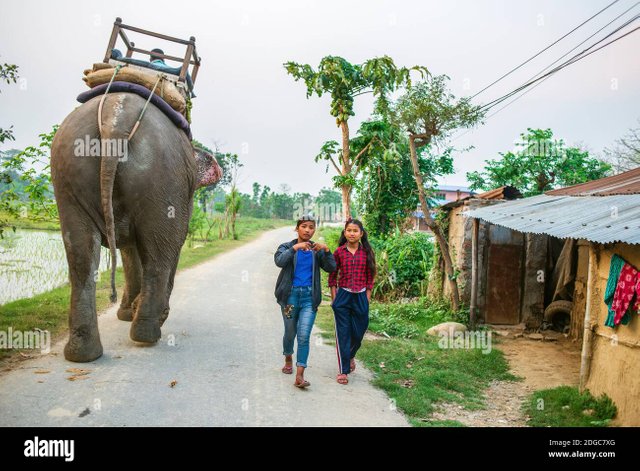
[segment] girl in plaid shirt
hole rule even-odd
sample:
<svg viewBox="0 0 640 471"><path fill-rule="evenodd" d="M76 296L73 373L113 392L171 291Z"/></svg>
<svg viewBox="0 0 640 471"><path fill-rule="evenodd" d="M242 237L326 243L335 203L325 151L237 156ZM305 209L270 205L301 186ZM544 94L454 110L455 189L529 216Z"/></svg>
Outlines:
<svg viewBox="0 0 640 471"><path fill-rule="evenodd" d="M339 373L336 381L341 384L348 384L348 379L347 375L356 369L355 356L360 347L369 322L369 305L376 272L375 254L369 243L366 231L360 221L355 219L349 219L346 223L338 244L339 246L334 253L337 269L330 274L328 283L331 290L332 304L335 320L336 349L338 357Z"/></svg>

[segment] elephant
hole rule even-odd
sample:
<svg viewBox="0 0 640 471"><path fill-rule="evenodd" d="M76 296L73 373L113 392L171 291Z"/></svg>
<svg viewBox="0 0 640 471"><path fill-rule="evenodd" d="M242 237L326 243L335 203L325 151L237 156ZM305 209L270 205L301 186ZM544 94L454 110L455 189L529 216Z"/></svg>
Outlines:
<svg viewBox="0 0 640 471"><path fill-rule="evenodd" d="M65 359L74 362L90 362L104 354L98 329L95 293L99 274L100 246L108 247L111 255L111 303L117 300L115 281L117 247L121 252L125 281L125 288L117 314L118 320L131 321L130 338L138 343L155 344L161 337L161 327L169 313L169 302L181 248L186 238L193 205L193 194L198 187L213 184L221 178L222 172L214 156L193 146L185 133L177 128L162 111L149 102L141 120L136 124L147 101L137 94L124 92L105 95L93 98L77 108L67 116L55 134L51 150L51 175L68 265L71 290L69 321L69 338L64 350Z"/></svg>

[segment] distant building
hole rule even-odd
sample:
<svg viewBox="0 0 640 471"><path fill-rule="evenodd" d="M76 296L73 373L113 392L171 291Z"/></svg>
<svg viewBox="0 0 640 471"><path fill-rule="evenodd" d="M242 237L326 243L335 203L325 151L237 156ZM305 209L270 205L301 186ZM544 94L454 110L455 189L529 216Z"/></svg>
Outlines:
<svg viewBox="0 0 640 471"><path fill-rule="evenodd" d="M444 204L462 199L475 194L474 192L467 187L457 186L444 185L440 185L435 191L434 199L438 201L439 205Z"/></svg>
<svg viewBox="0 0 640 471"><path fill-rule="evenodd" d="M441 185L436 188L433 197L429 200L435 204L431 212L434 217L436 208L445 204L468 198L476 194L467 187L446 185ZM421 207L419 204L415 211L412 215L411 220L413 230L425 232L430 232L430 229L427 227Z"/></svg>

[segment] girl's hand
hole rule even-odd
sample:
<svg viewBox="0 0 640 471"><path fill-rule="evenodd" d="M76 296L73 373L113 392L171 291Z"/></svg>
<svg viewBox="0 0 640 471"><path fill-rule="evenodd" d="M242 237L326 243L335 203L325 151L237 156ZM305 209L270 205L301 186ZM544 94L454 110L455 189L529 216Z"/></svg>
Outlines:
<svg viewBox="0 0 640 471"><path fill-rule="evenodd" d="M296 244L292 247L295 251L302 250L311 250L312 246L310 242L301 242L297 244Z"/></svg>
<svg viewBox="0 0 640 471"><path fill-rule="evenodd" d="M317 251L324 250L325 252L329 252L329 249L327 245L319 243L315 243L313 246L313 250L317 252Z"/></svg>

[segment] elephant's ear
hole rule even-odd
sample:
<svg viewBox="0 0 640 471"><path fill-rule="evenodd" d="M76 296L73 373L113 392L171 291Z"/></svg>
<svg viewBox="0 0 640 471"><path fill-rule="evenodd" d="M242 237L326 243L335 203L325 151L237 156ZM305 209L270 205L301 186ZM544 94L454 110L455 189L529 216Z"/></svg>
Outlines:
<svg viewBox="0 0 640 471"><path fill-rule="evenodd" d="M194 154L197 164L197 171L198 187L201 187L211 185L219 181L222 177L222 171L215 157L211 154L201 149L194 147Z"/></svg>

